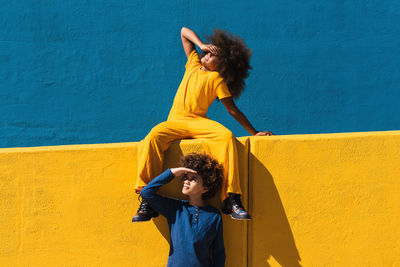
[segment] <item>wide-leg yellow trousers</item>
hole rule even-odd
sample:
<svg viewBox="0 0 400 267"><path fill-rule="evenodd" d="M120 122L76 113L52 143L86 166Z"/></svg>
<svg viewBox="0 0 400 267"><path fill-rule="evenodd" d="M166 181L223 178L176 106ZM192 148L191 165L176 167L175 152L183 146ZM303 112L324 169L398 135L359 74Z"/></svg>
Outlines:
<svg viewBox="0 0 400 267"><path fill-rule="evenodd" d="M205 118L182 117L178 119L170 119L155 126L145 138L140 143L138 155L138 177L135 189L137 193L148 183L162 172L164 153L173 141L188 138L194 138L204 140L203 146L206 152L214 156L219 163L223 165L224 169L224 179L221 194L222 199L225 199L229 193L241 194L238 166L237 149L235 139L232 132L218 122Z"/></svg>

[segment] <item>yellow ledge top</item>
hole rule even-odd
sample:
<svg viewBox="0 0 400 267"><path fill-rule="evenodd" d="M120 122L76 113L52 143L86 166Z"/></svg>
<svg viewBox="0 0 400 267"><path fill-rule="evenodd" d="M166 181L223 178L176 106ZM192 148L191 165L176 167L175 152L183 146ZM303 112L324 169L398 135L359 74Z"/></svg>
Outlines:
<svg viewBox="0 0 400 267"><path fill-rule="evenodd" d="M400 136L400 130L395 130L393 131L382 131L360 132L335 133L319 134L305 134L289 135L261 136L248 136L238 137L239 140L243 140L247 138L250 138L254 140L259 140L268 138L270 140L311 140L351 138L369 137L388 136ZM56 151L82 150L93 149L100 149L123 148L133 148L138 146L139 142L123 142L121 143L90 144L68 145L49 146L29 147L22 147L4 148L0 148L0 153L12 153L16 152L21 153L21 152ZM194 140L186 139L182 142L197 142L200 140Z"/></svg>

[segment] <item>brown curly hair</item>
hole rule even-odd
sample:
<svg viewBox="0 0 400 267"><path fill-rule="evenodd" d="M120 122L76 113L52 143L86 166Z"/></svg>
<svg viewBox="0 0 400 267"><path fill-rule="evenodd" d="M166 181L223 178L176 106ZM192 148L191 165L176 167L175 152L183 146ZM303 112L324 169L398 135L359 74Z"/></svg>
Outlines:
<svg viewBox="0 0 400 267"><path fill-rule="evenodd" d="M207 154L203 153L192 153L184 155L179 161L180 166L192 169L196 171L202 178L203 182L203 186L209 190L201 195L204 200L211 198L219 191L222 185L223 171L222 165L221 165L211 156ZM185 175L181 178L185 180Z"/></svg>
<svg viewBox="0 0 400 267"><path fill-rule="evenodd" d="M238 98L245 88L245 79L249 76L251 51L246 45L243 39L226 31L217 28L213 30L213 35L207 37L210 43L218 47L219 49L217 57L219 58L217 70L226 83L234 99ZM200 53L200 58L204 56L206 53Z"/></svg>

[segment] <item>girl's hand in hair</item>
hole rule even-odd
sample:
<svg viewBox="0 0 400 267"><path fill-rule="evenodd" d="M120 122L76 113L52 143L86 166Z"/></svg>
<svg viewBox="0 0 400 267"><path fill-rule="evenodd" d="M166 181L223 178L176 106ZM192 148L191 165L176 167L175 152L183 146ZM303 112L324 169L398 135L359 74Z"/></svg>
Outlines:
<svg viewBox="0 0 400 267"><path fill-rule="evenodd" d="M204 45L200 46L200 49L206 52L209 52L215 55L218 55L219 49L218 47L212 44L202 44Z"/></svg>
<svg viewBox="0 0 400 267"><path fill-rule="evenodd" d="M187 168L183 167L180 167L176 168L172 168L170 169L172 173L175 177L180 176L181 176L186 173L193 173L197 174L198 173L194 170Z"/></svg>

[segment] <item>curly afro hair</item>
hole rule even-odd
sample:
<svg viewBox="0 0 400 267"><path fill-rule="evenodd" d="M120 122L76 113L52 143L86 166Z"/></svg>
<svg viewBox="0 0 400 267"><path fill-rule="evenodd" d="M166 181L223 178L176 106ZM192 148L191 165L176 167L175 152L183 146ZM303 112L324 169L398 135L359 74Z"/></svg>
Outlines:
<svg viewBox="0 0 400 267"><path fill-rule="evenodd" d="M217 56L219 60L217 70L226 83L234 99L238 98L245 88L245 79L249 76L251 51L246 45L243 39L226 31L217 28L213 30L213 35L207 37L210 43L218 47L219 51ZM200 57L204 56L207 53L202 53Z"/></svg>
<svg viewBox="0 0 400 267"><path fill-rule="evenodd" d="M207 154L203 153L191 153L183 156L180 160L180 166L181 166L195 170L202 178L203 182L203 186L209 190L207 192L203 193L202 197L204 201L205 200L213 197L220 189L222 185L223 171L222 165L221 165L211 156ZM185 176L184 174L183 178L184 180Z"/></svg>

